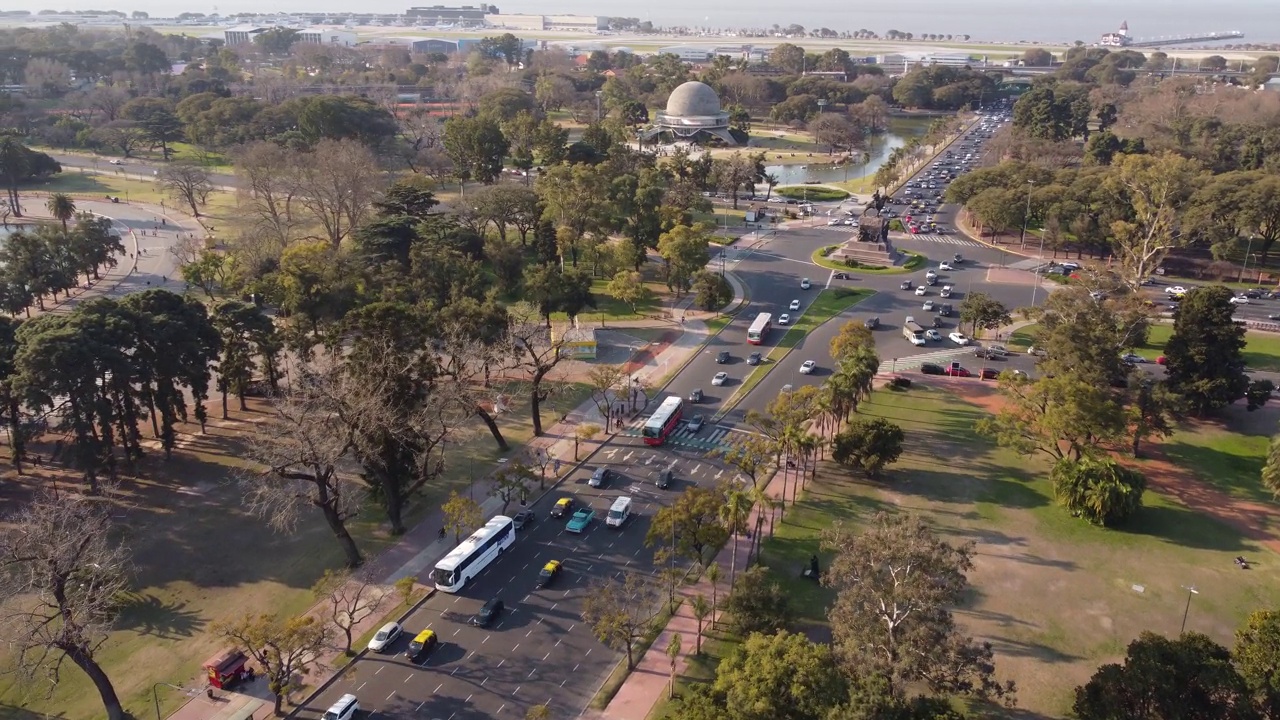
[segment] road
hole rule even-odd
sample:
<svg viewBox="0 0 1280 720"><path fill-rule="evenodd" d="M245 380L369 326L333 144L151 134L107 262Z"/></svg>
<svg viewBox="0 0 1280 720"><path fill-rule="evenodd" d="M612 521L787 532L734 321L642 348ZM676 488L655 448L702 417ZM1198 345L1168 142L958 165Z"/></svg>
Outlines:
<svg viewBox="0 0 1280 720"><path fill-rule="evenodd" d="M654 512L691 484L711 485L733 474L713 461L681 453L674 447L652 448L633 438L622 437L613 441L562 484L561 489L533 506L538 520L510 548L458 594L436 593L405 622L405 632L386 654L368 654L354 661L351 669L299 713L300 718L318 718L342 693L356 693L364 710L379 718L437 718L444 720L523 718L529 706L548 703L554 717L577 717L622 656L600 644L580 616L590 583L624 571L653 572L653 550L643 544ZM595 509L596 518L583 536L565 532L565 521L548 517L555 500L569 495ZM424 660L414 664L402 654L414 635L426 628L436 631L443 642ZM466 622L485 601L499 596L508 608L494 628L474 628ZM605 528L603 517L614 500L623 494L634 498L634 516L622 529ZM564 571L547 589L537 589L535 581L543 565L552 558L564 561ZM600 465L621 474L606 488L589 488L587 478ZM676 479L667 490L656 488L657 471L670 465L676 469Z"/></svg>
<svg viewBox="0 0 1280 720"><path fill-rule="evenodd" d="M122 164L116 165L111 163L112 158L78 154L48 152L50 156L64 166L89 169L108 174L118 171L123 175L139 177L133 179L146 179L156 177L165 164L135 159L117 159ZM234 188L236 179L234 175L219 173L211 173L210 180L218 188Z"/></svg>

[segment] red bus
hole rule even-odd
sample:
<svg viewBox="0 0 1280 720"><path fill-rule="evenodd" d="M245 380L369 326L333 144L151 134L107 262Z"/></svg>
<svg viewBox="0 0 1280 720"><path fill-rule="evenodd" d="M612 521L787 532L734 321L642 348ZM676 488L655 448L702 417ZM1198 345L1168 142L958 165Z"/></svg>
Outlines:
<svg viewBox="0 0 1280 720"><path fill-rule="evenodd" d="M646 422L643 429L644 442L649 445L657 446L662 444L666 439L677 427L682 417L683 401L679 396L672 396L665 399L659 407Z"/></svg>
<svg viewBox="0 0 1280 720"><path fill-rule="evenodd" d="M747 335L747 339L750 344L758 345L762 343L768 332L771 327L771 313L760 313L749 328Z"/></svg>

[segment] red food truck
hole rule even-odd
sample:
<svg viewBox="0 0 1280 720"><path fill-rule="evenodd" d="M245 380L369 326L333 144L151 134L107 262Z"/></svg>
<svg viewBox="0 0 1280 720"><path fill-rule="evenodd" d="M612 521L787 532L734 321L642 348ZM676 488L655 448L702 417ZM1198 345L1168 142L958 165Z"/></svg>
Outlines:
<svg viewBox="0 0 1280 720"><path fill-rule="evenodd" d="M210 686L220 689L226 689L241 681L253 679L254 673L248 666L249 658L242 652L238 650L228 650L214 656L205 662L203 666L207 674L207 678Z"/></svg>

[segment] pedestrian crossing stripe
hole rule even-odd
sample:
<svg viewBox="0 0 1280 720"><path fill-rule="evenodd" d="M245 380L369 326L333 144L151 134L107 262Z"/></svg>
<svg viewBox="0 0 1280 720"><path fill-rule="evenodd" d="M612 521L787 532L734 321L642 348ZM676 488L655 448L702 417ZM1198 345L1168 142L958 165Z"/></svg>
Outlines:
<svg viewBox="0 0 1280 720"><path fill-rule="evenodd" d="M966 247L984 247L981 243L963 238L933 234L905 234L905 239L954 245ZM848 226L818 226L817 229L852 234L858 231L858 227Z"/></svg>
<svg viewBox="0 0 1280 720"><path fill-rule="evenodd" d="M948 362L972 355L973 347L958 347L953 349L949 348L891 360L885 360L880 364L878 372L884 374L902 370L906 370L919 368L923 363L942 361Z"/></svg>
<svg viewBox="0 0 1280 720"><path fill-rule="evenodd" d="M707 451L731 447L728 436L733 430L718 426L696 433L689 431L686 426L682 425L679 429L671 433L663 445L672 445ZM646 418L640 418L630 422L621 432L624 436L641 437Z"/></svg>

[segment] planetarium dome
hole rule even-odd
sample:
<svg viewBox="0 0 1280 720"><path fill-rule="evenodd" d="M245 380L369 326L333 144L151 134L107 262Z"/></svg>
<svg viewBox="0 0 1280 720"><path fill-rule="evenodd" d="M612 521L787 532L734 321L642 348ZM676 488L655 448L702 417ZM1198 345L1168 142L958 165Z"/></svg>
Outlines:
<svg viewBox="0 0 1280 720"><path fill-rule="evenodd" d="M666 115L676 117L697 117L718 116L721 111L721 105L717 94L714 89L704 83L696 81L689 81L677 87L669 97L666 108Z"/></svg>
<svg viewBox="0 0 1280 720"><path fill-rule="evenodd" d="M641 140L647 140L660 136L686 141L711 140L730 145L738 144L729 130L729 114L723 110L717 94L713 88L701 82L691 81L678 86L669 96L665 111L658 113L653 125L640 133Z"/></svg>

